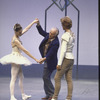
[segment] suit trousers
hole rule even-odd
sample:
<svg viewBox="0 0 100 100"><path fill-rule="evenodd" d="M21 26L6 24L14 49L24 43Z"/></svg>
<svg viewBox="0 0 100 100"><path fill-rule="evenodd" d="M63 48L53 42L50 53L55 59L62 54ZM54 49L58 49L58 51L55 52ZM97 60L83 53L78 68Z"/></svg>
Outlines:
<svg viewBox="0 0 100 100"><path fill-rule="evenodd" d="M55 91L53 97L55 99L59 98L58 97L59 92L61 87L61 79L64 74L65 74L65 78L67 83L67 87L68 93L66 99L70 99L71 100L72 96L73 87L72 78L72 70L74 62L74 59L68 59L64 58L61 68L62 69L58 71L58 69L55 75L55 79L54 77L55 81Z"/></svg>
<svg viewBox="0 0 100 100"><path fill-rule="evenodd" d="M47 62L44 62L44 66L43 75L44 86L44 90L46 95L46 97L52 97L54 93L54 87L51 81L51 76L52 72L50 71L49 70L47 66Z"/></svg>

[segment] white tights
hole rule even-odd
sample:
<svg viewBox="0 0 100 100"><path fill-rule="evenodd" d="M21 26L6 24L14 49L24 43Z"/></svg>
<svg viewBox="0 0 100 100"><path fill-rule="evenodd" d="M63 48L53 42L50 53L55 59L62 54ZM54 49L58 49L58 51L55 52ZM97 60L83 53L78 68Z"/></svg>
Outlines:
<svg viewBox="0 0 100 100"><path fill-rule="evenodd" d="M22 70L21 65L12 64L11 71L11 75L10 88L10 92L11 96L14 96L14 89L16 80L19 75L19 86L21 90L21 93L24 94L23 85L23 74Z"/></svg>

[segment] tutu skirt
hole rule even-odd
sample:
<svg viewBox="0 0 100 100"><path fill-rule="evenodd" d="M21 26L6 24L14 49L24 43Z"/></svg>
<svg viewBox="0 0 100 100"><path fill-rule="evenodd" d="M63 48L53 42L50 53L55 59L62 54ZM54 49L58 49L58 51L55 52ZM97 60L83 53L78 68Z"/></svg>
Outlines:
<svg viewBox="0 0 100 100"><path fill-rule="evenodd" d="M4 65L15 63L14 64L24 65L27 66L32 64L29 60L20 53L18 52L12 52L12 53L5 56L0 59L0 63Z"/></svg>

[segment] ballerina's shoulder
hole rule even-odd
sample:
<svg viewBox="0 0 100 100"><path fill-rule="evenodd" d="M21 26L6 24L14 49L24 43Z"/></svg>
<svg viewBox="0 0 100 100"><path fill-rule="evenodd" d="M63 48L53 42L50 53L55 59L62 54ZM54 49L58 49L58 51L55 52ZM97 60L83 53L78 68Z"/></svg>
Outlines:
<svg viewBox="0 0 100 100"><path fill-rule="evenodd" d="M13 39L11 43L12 47L14 47L19 44L21 44L19 40L17 39Z"/></svg>

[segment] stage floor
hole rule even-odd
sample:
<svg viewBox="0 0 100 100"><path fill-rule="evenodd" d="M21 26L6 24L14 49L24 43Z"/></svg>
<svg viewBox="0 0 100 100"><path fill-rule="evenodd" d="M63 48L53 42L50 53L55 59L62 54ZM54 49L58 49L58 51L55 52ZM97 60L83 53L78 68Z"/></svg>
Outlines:
<svg viewBox="0 0 100 100"><path fill-rule="evenodd" d="M72 100L99 100L99 95L98 91L99 93L98 86L98 81L96 80L73 80L74 89L73 92L73 96ZM45 94L43 88L43 83L42 78L24 78L24 89L26 94L31 94L32 96L33 97L28 100L41 100L41 98L45 96ZM10 77L0 77L0 100L10 100L10 96L9 87ZM66 82L63 78L62 80L62 85L58 100L65 100L67 93L66 89L67 90ZM21 98L21 94L20 89L18 85L18 80L16 81L15 90L15 96L17 99L18 100L22 100ZM54 84L54 80L52 79L53 84Z"/></svg>

